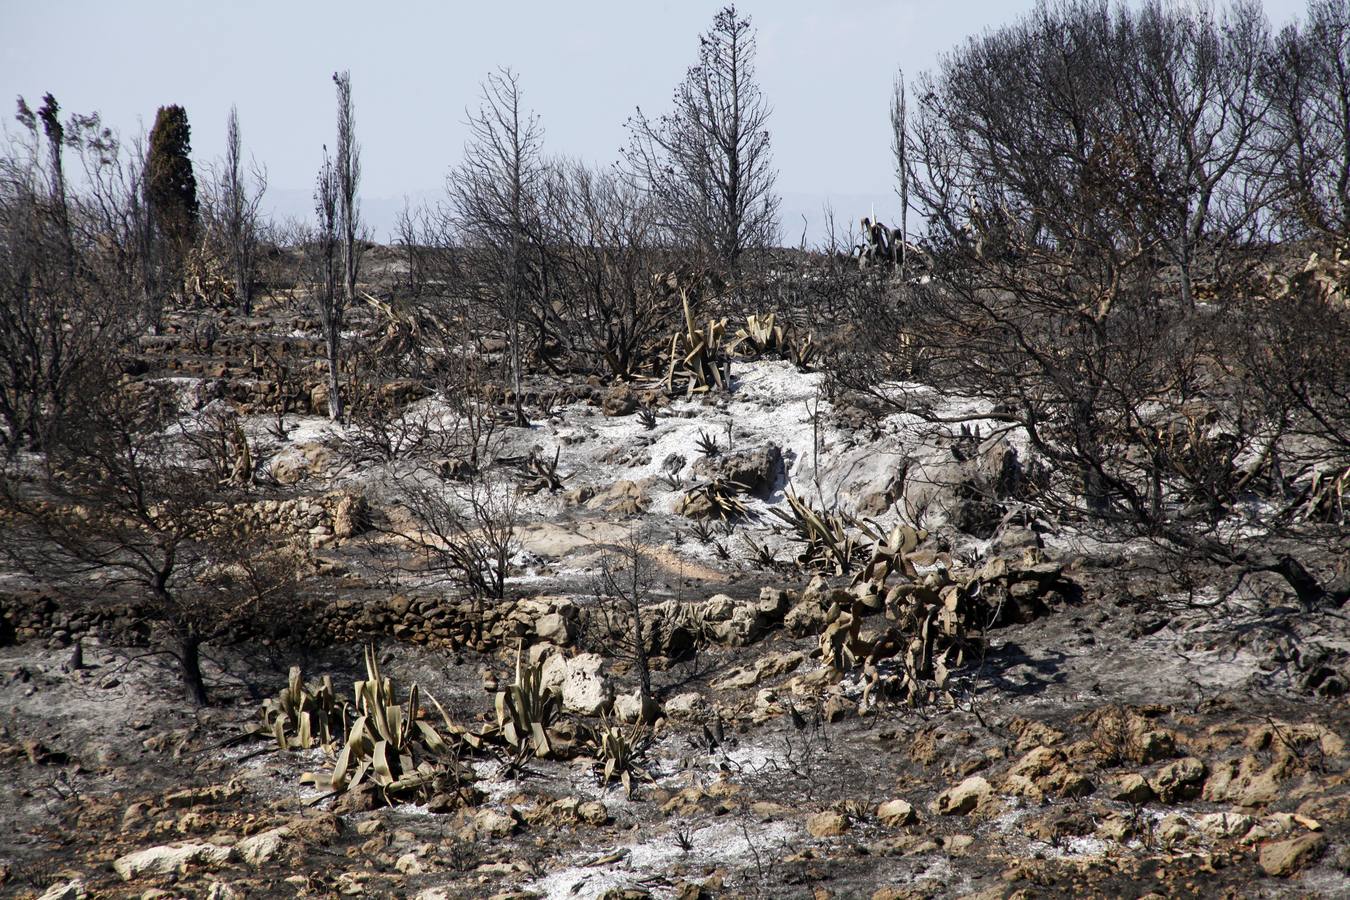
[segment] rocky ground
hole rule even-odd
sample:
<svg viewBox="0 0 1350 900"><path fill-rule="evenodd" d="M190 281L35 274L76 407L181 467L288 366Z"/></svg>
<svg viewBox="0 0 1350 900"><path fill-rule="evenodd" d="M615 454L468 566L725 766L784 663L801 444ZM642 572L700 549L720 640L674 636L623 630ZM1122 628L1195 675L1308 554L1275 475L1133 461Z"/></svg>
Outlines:
<svg viewBox="0 0 1350 900"><path fill-rule="evenodd" d="M339 452L344 436L311 411L306 390L288 398L280 436L268 437L283 388L249 344L304 343L305 325L258 319L192 355L188 328L150 345L139 378L176 378L201 416L232 402L290 498L259 513L285 525L309 555L308 589L319 602L324 645L302 649L256 644L211 648L206 669L216 705L199 711L183 704L173 668L113 624L133 613L77 614L24 582L6 580L0 664L1 894L28 898L277 896L548 897L1346 896L1350 890L1350 709L1345 700L1350 640L1345 609L1301 610L1275 582L1252 578L1235 594L1169 593L1147 575L1147 549L1105 546L1025 518L992 515L985 501L1025 448L976 420L974 436L903 412L881 417L826 401L820 377L776 361L734 363L732 392L705 400L670 399L650 390L564 382L530 429L503 428L500 459L557 458L561 483L516 500L520 540L507 599L484 611L482 634L468 634L470 611L424 573L381 565L400 544L395 487L435 467L401 460L353 465ZM599 713L631 718L634 669L587 637L598 572L630 538L655 570L647 599L657 628L653 681L663 712L648 733L632 790L602 782L589 755L524 761L485 751L460 760L470 774L460 791L388 807L371 790L335 794L301 777L331 767L330 750L285 751L245 731L299 663L307 679L329 674L339 694L363 674L361 644L369 639L401 695L415 682L467 728L493 722L494 692L511 682L518 651L537 662L562 701L562 739L596 725ZM899 676L885 659L872 672L861 660L885 635L897 597L796 569L801 544L773 511L789 508L788 490L885 532L919 517L930 531L910 556L916 585L931 577L1000 594L999 619L957 670L914 705L883 689ZM720 476L736 481L745 513L736 529L703 524L699 487ZM980 412L935 392L921 399L929 412ZM409 414L441 416L434 399L421 399Z"/></svg>

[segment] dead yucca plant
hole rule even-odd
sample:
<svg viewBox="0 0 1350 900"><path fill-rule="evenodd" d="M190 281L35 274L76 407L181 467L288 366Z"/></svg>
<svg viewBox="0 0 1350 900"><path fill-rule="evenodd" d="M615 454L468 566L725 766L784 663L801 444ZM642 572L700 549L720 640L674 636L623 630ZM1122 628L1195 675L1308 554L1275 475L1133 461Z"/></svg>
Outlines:
<svg viewBox="0 0 1350 900"><path fill-rule="evenodd" d="M852 570L860 553L859 539L849 530L855 523L843 514L814 510L789 487L785 493L790 507L788 511L775 508L769 511L793 529L798 540L805 545L798 557L798 564L801 568L829 572L838 575L846 574Z"/></svg>
<svg viewBox="0 0 1350 900"><path fill-rule="evenodd" d="M686 491L677 505L677 512L691 518L716 518L725 521L749 516L749 508L740 497L748 488L739 482L723 477L716 477Z"/></svg>
<svg viewBox="0 0 1350 900"><path fill-rule="evenodd" d="M541 457L537 451L532 451L524 461L523 468L525 477L520 486L520 492L527 494L534 494L545 490L551 493L555 493L563 488L563 477L557 474L561 448L557 448L551 461Z"/></svg>
<svg viewBox="0 0 1350 900"><path fill-rule="evenodd" d="M504 691L497 693L495 703L499 733L506 742L516 748L530 747L536 757L543 758L552 754L553 749L547 732L557 713L557 698L542 686L542 665L528 663L523 660L522 649L518 649L514 683Z"/></svg>
<svg viewBox="0 0 1350 900"><path fill-rule="evenodd" d="M705 393L714 390L727 390L730 384L729 361L723 359L721 346L726 330L726 319L710 320L702 329L696 326L687 293L681 289L681 295L684 317L684 330L675 334L670 342L668 371L665 381L668 390L675 391L677 382L682 382L687 394Z"/></svg>
<svg viewBox="0 0 1350 900"><path fill-rule="evenodd" d="M650 774L640 765L651 737L649 730L639 723L627 727L608 721L604 721L597 736L595 747L602 783L609 784L618 781L623 785L627 796L631 796L634 778L652 781Z"/></svg>

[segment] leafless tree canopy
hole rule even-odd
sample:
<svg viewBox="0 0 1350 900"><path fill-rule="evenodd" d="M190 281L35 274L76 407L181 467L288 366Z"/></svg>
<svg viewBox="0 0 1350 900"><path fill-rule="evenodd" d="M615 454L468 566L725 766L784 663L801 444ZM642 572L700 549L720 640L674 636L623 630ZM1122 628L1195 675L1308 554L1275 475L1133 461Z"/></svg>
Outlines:
<svg viewBox="0 0 1350 900"><path fill-rule="evenodd" d="M774 246L777 240L779 199L775 192L776 173L772 165L768 124L770 108L756 84L754 68L755 40L749 17L741 18L733 5L718 11L711 29L700 37L699 62L691 68L673 94L673 111L652 121L639 109L629 121L630 141L624 155L627 170L651 196L663 224L677 243L697 248L723 264L734 263L744 250Z"/></svg>
<svg viewBox="0 0 1350 900"><path fill-rule="evenodd" d="M908 140L911 187L929 221L927 240L939 268L931 284L900 285L859 314L874 326L864 336L884 358L912 366L921 361L929 381L989 400L996 417L1025 430L1037 454L1056 468L1039 502L1062 520L1076 519L1221 562L1281 574L1308 604L1338 593L1278 548L1306 497L1282 482L1278 460L1296 461L1305 486L1318 466L1341 472L1349 461L1344 452L1346 377L1328 360L1343 349L1347 311L1321 294L1311 275L1276 290L1265 271L1290 264L1289 251L1272 242L1286 228L1318 231L1302 209L1335 209L1322 168L1318 188L1300 187L1301 150L1295 128L1282 129L1269 116L1280 82L1265 67L1273 41L1258 6L1242 2L1219 14L1158 3L1114 8L1099 0L1045 4L1018 23L969 41L923 81ZM1271 509L1254 536L1232 526L1238 497L1264 481ZM1281 43L1306 45L1287 33Z"/></svg>
<svg viewBox="0 0 1350 900"><path fill-rule="evenodd" d="M42 448L51 425L61 417L76 394L105 380L113 359L142 321L143 276L148 265L144 241L147 225L138 166L96 116L71 116L63 126L55 99L48 95L36 114L20 98L18 118L25 140L12 144L0 161L0 446ZM69 150L81 169L78 189L68 186L63 155Z"/></svg>
<svg viewBox="0 0 1350 900"><path fill-rule="evenodd" d="M1350 228L1350 10L1341 0L1312 0L1302 27L1290 25L1278 35L1264 75L1273 132L1270 143L1277 149L1277 170L1285 191L1282 204L1286 226L1292 236L1308 234L1343 240Z"/></svg>
<svg viewBox="0 0 1350 900"><path fill-rule="evenodd" d="M96 590L133 589L147 604L145 612L164 628L161 647L178 661L188 701L202 705L208 700L200 665L201 646L249 620L257 622L266 606L278 598L286 566L274 558L264 537L231 513L244 498L244 483L214 479L199 452L207 443L185 439L176 421L178 411L168 390L153 387L143 392L103 392L80 395L51 434L48 450L38 467L15 460L0 471L0 511L7 523L0 547L9 561L47 581Z"/></svg>
<svg viewBox="0 0 1350 900"><path fill-rule="evenodd" d="M451 174L448 184L454 227L462 243L477 295L492 304L506 325L510 373L514 393L519 399L526 327L533 322L536 353L542 353L547 331L549 286L540 217L546 170L542 156L543 133L537 117L523 108L518 76L507 68L489 75L482 86L482 103L469 117L470 136L462 162ZM523 411L517 401L517 420L524 422Z"/></svg>

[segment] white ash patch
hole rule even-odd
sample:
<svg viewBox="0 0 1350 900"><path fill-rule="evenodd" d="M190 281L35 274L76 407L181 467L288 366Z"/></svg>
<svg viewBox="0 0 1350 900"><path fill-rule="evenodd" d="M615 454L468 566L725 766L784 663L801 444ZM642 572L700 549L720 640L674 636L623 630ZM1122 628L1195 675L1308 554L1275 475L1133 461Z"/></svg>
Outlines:
<svg viewBox="0 0 1350 900"><path fill-rule="evenodd" d="M580 854L573 858L573 865L526 884L523 888L553 898L598 898L611 889L631 886L649 878L666 875L678 866L686 866L692 871L701 871L708 866L729 866L753 864L756 855L771 860L781 855L781 849L801 840L804 832L798 827L786 822L720 821L691 829L693 848L687 852L682 849L673 828L645 840ZM603 866L587 866L583 863L606 854L627 851L623 858Z"/></svg>

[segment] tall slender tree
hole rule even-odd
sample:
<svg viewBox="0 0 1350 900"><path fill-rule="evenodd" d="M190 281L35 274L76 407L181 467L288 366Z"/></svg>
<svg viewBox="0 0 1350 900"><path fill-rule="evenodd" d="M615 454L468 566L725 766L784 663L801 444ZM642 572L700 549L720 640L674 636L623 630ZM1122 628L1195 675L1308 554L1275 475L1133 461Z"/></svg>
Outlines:
<svg viewBox="0 0 1350 900"><path fill-rule="evenodd" d="M700 37L699 59L675 90L672 112L652 121L639 108L627 124L630 138L624 157L629 172L651 194L667 228L679 242L700 249L722 265L734 265L744 250L773 245L777 241L779 200L775 190L776 173L772 165L768 120L771 110L754 79L755 38L749 17L741 17L733 4L717 12L711 29Z"/></svg>
<svg viewBox="0 0 1350 900"><path fill-rule="evenodd" d="M354 108L352 100L350 72L345 70L332 76L337 88L338 110L335 176L337 180L339 224L341 240L344 300L350 305L355 302L356 287L361 249L358 244L360 233L360 217L357 199L361 174L360 146L356 139Z"/></svg>
<svg viewBox="0 0 1350 900"><path fill-rule="evenodd" d="M545 168L542 156L543 133L537 117L523 108L518 76L507 68L489 75L483 84L481 106L469 116L470 137L463 162L451 174L448 185L458 229L480 275L505 324L517 424L527 424L521 401L521 376L523 365L523 327L533 308L539 307L540 344L546 315L543 309L547 295L542 265L536 264L544 249L540 240L539 205L544 190Z"/></svg>
<svg viewBox="0 0 1350 900"><path fill-rule="evenodd" d="M186 110L177 104L159 108L151 133L145 184L147 201L160 238L165 241L172 256L180 261L195 237L199 210L196 181L191 160L190 130Z"/></svg>
<svg viewBox="0 0 1350 900"><path fill-rule="evenodd" d="M267 184L266 172L255 164L247 171L243 160L242 141L237 109L232 106L227 121L226 154L220 171L211 190L210 217L218 246L228 260L235 285L235 295L245 315L251 314L257 269L257 255L259 240L259 209Z"/></svg>
<svg viewBox="0 0 1350 900"><path fill-rule="evenodd" d="M317 229L308 243L310 254L309 266L313 285L312 292L324 338L328 377L328 405L330 420L337 421L341 419L343 408L340 386L340 342L346 307L346 296L339 283L342 276L339 270L340 238L340 180L325 146L323 163L317 177L314 195Z"/></svg>
<svg viewBox="0 0 1350 900"><path fill-rule="evenodd" d="M905 78L902 70L897 74L893 87L890 119L892 130L892 152L894 157L897 182L896 189L900 204L900 233L893 251L903 279L907 260L909 193L909 178L907 128L907 102Z"/></svg>

